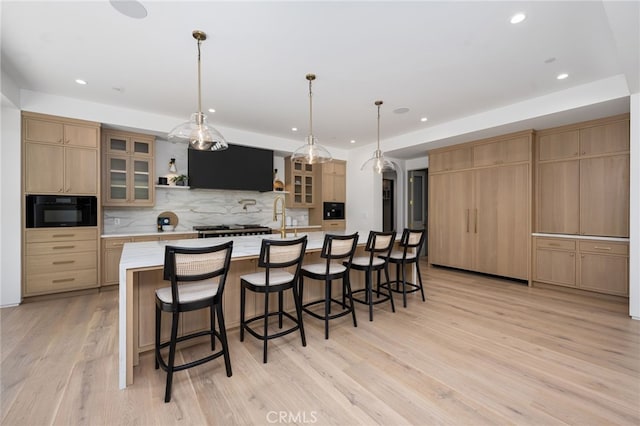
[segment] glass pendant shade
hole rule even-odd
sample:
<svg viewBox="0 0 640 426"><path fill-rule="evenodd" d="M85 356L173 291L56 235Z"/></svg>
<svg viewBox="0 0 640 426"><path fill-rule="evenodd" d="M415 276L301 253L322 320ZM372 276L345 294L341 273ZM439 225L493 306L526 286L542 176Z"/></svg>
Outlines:
<svg viewBox="0 0 640 426"><path fill-rule="evenodd" d="M190 120L177 126L168 133L168 140L171 142L187 142L190 149L208 151L220 151L228 148L228 143L218 130L208 124L206 115L202 113L201 90L201 45L202 41L206 40L206 35L203 31L194 30L192 36L197 40L198 58L197 56L198 79L198 112L191 114Z"/></svg>
<svg viewBox="0 0 640 426"><path fill-rule="evenodd" d="M331 154L322 146L316 143L316 139L313 135L306 138L307 143L296 150L291 156L291 161L301 161L310 164L326 163L332 160Z"/></svg>
<svg viewBox="0 0 640 426"><path fill-rule="evenodd" d="M192 149L210 151L220 151L228 148L228 143L218 130L208 125L206 115L202 113L193 113L189 121L183 123L177 126L169 133L168 140L171 142L187 142Z"/></svg>
<svg viewBox="0 0 640 426"><path fill-rule="evenodd" d="M387 172L392 172L397 169L397 165L392 161L385 158L384 155L380 149L380 107L383 103L383 101L376 101L375 104L377 107L377 148L374 152L373 156L366 161L361 168L361 172L368 168L372 169L376 173L381 174Z"/></svg>
<svg viewBox="0 0 640 426"><path fill-rule="evenodd" d="M332 157L328 150L317 143L317 139L313 135L312 126L313 128L312 99L312 81L316 78L315 74L307 74L306 78L309 82L309 135L306 139L306 144L295 150L291 156L291 161L296 161L311 164L325 163L331 161Z"/></svg>

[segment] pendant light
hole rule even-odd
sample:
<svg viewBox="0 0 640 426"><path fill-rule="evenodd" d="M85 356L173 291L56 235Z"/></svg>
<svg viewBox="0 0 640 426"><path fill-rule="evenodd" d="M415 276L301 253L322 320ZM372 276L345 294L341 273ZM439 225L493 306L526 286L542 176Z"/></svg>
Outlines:
<svg viewBox="0 0 640 426"><path fill-rule="evenodd" d="M365 162L361 168L361 170L365 170L367 168L372 168L374 172L380 174L386 172L391 172L396 170L396 166L395 163L389 160L385 159L384 155L380 149L380 107L383 103L383 101L379 100L374 102L377 107L377 148L374 153L372 157Z"/></svg>
<svg viewBox="0 0 640 426"><path fill-rule="evenodd" d="M324 163L332 160L331 154L322 146L316 143L316 139L313 135L312 127L313 123L312 116L312 81L316 79L315 74L307 74L306 78L309 82L309 134L306 139L306 144L296 150L291 156L291 161L297 161L311 164Z"/></svg>
<svg viewBox="0 0 640 426"><path fill-rule="evenodd" d="M198 56L197 60L198 68L198 112L192 114L189 121L183 123L174 128L168 135L169 142L188 142L190 148L198 150L209 151L218 151L228 149L228 143L218 130L207 124L207 116L202 113L201 100L201 44L206 38L206 33L198 30L194 30L192 35L197 41Z"/></svg>

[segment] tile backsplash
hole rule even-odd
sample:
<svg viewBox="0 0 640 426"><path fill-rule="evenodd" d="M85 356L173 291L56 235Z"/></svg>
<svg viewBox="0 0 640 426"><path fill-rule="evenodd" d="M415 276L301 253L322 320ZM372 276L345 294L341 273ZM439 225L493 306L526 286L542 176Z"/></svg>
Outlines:
<svg viewBox="0 0 640 426"><path fill-rule="evenodd" d="M154 207L135 208L103 207L103 229L105 234L143 233L156 231L157 218L162 212L170 211L176 214L178 218L178 225L175 231L191 231L194 225L208 225L257 224L276 228L280 226L280 217L277 223L273 221L273 204L275 199L279 194L275 192L237 191L221 190L189 189L165 187L156 187L156 203ZM287 214L291 219L291 223L296 223L300 226L308 225L308 209L287 209ZM280 211L280 202L277 209Z"/></svg>

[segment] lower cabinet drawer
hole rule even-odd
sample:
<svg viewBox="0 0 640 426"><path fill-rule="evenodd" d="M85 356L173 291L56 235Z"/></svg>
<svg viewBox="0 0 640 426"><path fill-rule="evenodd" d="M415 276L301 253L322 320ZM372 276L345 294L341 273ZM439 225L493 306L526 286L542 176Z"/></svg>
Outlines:
<svg viewBox="0 0 640 426"><path fill-rule="evenodd" d="M624 243L618 243L606 241L580 241L579 248L581 252L590 252L602 254L611 254L628 255L628 244Z"/></svg>
<svg viewBox="0 0 640 426"><path fill-rule="evenodd" d="M91 251L95 251L97 249L96 245L96 241L88 240L83 240L79 241L68 241L35 243L27 244L26 249L26 256L43 255L53 255L71 253L79 253Z"/></svg>
<svg viewBox="0 0 640 426"><path fill-rule="evenodd" d="M65 291L98 287L97 276L97 269L89 269L48 273L40 273L28 274L25 281L25 295L28 296L60 292Z"/></svg>
<svg viewBox="0 0 640 426"><path fill-rule="evenodd" d="M26 265L29 272L37 274L73 271L83 269L97 269L97 251L91 251L87 252L52 255L26 256Z"/></svg>

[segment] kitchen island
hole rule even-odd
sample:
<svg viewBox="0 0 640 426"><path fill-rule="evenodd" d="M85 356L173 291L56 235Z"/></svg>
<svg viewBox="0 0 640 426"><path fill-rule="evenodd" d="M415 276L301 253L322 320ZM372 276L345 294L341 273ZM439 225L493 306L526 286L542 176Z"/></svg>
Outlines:
<svg viewBox="0 0 640 426"><path fill-rule="evenodd" d="M259 255L262 240L267 237L278 238L272 235L251 235L249 236L223 237L214 239L191 239L172 241L157 241L130 243L124 245L119 267L119 385L121 389L133 383L133 367L139 363L139 354L153 349L154 341L155 289L170 285L163 278L164 253L166 244L188 247L200 247L220 244L232 240L234 241L231 265L227 277L223 300L225 320L228 329L240 326L240 276L257 271L257 259ZM298 235L307 235L308 239L304 263L319 262L325 232L311 232ZM185 313L182 322L182 333L203 329L208 325L208 310ZM323 285L309 285L305 287L304 302L324 298ZM262 298L248 297L246 303L247 318L263 311ZM361 273L351 273L353 289L362 288L364 281ZM359 231L358 252L362 251L368 236L368 231ZM339 280L334 282L332 291L337 295L342 293L342 284ZM285 309L294 310L294 304L290 295L285 300ZM161 331L163 339L169 336L168 320L162 322L168 326Z"/></svg>

